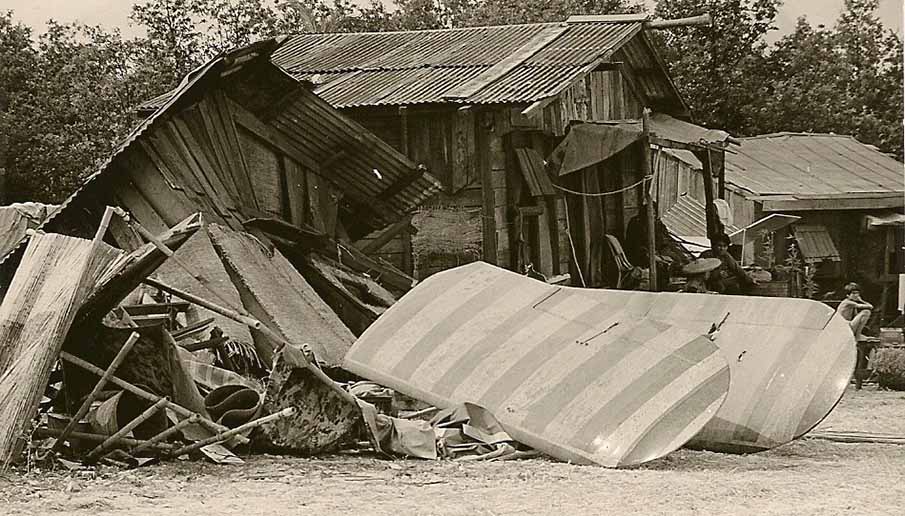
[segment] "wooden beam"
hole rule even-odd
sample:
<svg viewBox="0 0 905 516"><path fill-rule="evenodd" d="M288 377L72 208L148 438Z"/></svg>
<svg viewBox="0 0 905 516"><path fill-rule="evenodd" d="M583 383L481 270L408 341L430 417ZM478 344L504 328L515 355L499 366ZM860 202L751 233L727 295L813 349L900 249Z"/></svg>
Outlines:
<svg viewBox="0 0 905 516"><path fill-rule="evenodd" d="M674 19L658 20L653 20L644 22L644 28L650 30L660 30L680 27L703 26L712 27L712 16L708 13L706 13L698 16Z"/></svg>
<svg viewBox="0 0 905 516"><path fill-rule="evenodd" d="M305 167L311 170L319 170L321 165L311 158L303 154L297 150L296 145L278 131L262 121L243 107L234 102L230 102L230 107L236 123L245 129L268 143L281 152L290 157Z"/></svg>
<svg viewBox="0 0 905 516"><path fill-rule="evenodd" d="M899 193L887 196L846 198L842 197L812 198L785 198L771 201L767 195L760 198L764 212L803 211L812 211L861 210L899 208L903 207L903 194Z"/></svg>
<svg viewBox="0 0 905 516"><path fill-rule="evenodd" d="M642 185L646 202L646 213L648 230L647 232L649 255L649 291L658 292L658 283L656 245L656 220L657 216L651 193L652 182L644 182ZM646 177L652 173L650 144L649 140L650 130L650 109L645 107L642 113L642 135L641 140L642 162L642 178Z"/></svg>
<svg viewBox="0 0 905 516"><path fill-rule="evenodd" d="M418 165L414 171L405 175L378 194L377 198L383 201L387 201L404 190L418 180L421 179L426 171L426 167L422 165Z"/></svg>
<svg viewBox="0 0 905 516"><path fill-rule="evenodd" d="M380 249L392 240L403 231L410 231L411 227L410 219L406 217L384 229L374 238L356 247L364 253L372 253Z"/></svg>

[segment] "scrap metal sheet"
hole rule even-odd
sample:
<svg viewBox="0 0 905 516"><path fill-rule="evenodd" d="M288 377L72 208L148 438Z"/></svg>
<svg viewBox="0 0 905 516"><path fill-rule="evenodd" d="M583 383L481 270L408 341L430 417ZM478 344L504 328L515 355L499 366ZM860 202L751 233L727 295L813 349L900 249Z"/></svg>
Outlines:
<svg viewBox="0 0 905 516"><path fill-rule="evenodd" d="M684 445L714 416L726 397L729 386L729 367L716 346L698 329L685 329L670 323L642 317L650 303L637 304L631 294L600 295L599 291L552 286L479 262L431 276L396 303L365 332L345 357L344 366L352 372L443 408L466 402L477 404L491 411L513 438L561 460L616 466L637 464L658 458Z"/></svg>

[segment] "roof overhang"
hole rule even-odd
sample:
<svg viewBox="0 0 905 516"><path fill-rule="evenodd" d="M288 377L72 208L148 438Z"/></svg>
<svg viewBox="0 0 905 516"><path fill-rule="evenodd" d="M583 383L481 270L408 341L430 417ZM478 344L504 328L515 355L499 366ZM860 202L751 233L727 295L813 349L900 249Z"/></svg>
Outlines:
<svg viewBox="0 0 905 516"><path fill-rule="evenodd" d="M787 195L757 196L749 197L749 199L761 203L763 212L803 211L821 211L860 210L902 208L905 203L905 192L899 190L898 192L854 193L846 193L819 195L807 195L803 194Z"/></svg>

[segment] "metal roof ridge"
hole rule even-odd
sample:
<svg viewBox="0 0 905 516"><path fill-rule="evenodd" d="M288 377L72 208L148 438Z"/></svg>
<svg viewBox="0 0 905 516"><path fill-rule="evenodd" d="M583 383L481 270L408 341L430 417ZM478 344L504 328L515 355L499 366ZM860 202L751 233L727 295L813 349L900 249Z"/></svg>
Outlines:
<svg viewBox="0 0 905 516"><path fill-rule="evenodd" d="M556 21L552 22L542 22L494 25L486 25L462 27L439 28L429 29L405 30L381 31L341 32L304 32L285 34L289 39L300 36L323 36L346 35L352 36L359 35L392 35L416 33L429 33L446 32L471 31L502 28L521 27L552 26L566 24L566 21Z"/></svg>

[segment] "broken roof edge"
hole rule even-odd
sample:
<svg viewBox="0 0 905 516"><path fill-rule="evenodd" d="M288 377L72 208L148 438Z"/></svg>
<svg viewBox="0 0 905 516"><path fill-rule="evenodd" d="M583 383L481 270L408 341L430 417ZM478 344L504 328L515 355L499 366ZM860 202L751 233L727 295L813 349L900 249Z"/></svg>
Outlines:
<svg viewBox="0 0 905 516"><path fill-rule="evenodd" d="M37 230L45 230L62 213L74 202L77 197L94 184L96 179L109 170L114 161L135 143L159 118L188 93L194 89L217 65L228 61L229 58L234 58L230 64L241 66L262 56L259 55L238 63L240 58L253 54L255 50L272 46L266 51L268 55L282 43L276 39L267 39L229 51L223 52L206 63L198 67L187 74L173 91L173 95L161 106L155 110L128 133L109 154L93 173L88 176L73 193L68 196L53 212L49 214ZM0 259L1 265L29 239L26 235Z"/></svg>

